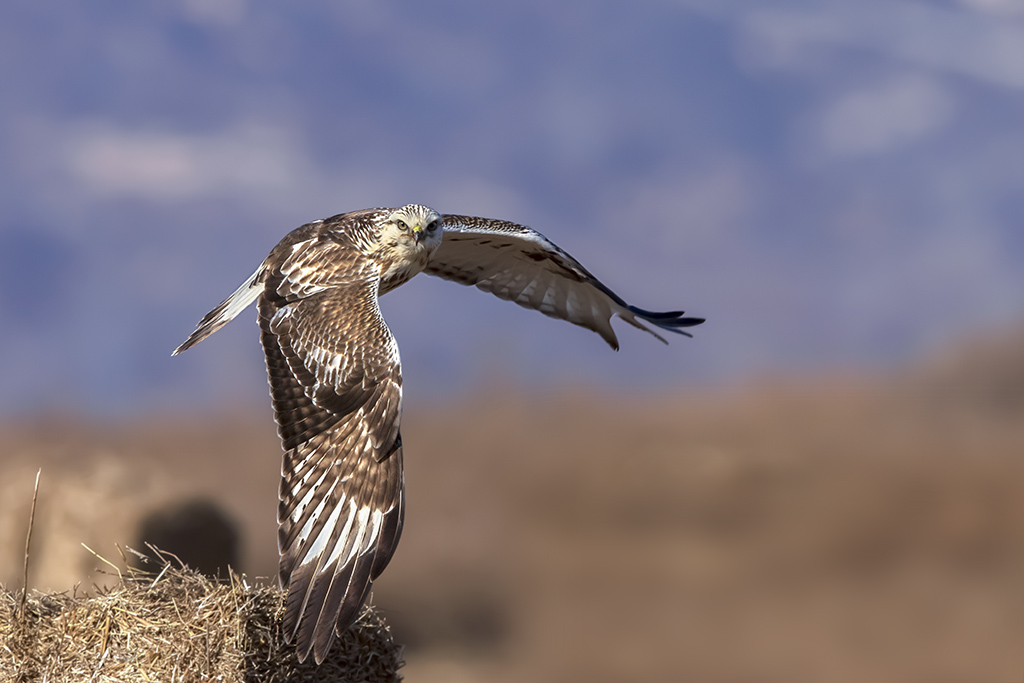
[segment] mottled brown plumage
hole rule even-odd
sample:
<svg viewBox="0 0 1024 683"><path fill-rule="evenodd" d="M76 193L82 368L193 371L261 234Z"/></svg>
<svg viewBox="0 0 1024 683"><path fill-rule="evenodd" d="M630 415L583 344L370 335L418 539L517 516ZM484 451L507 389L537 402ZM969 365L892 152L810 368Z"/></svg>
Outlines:
<svg viewBox="0 0 1024 683"><path fill-rule="evenodd" d="M609 322L613 314L665 341L640 321L677 333L703 320L683 317L681 312L655 313L629 306L567 254L537 232L509 222L454 215L441 216L428 207L409 205L401 208L358 211L307 224L288 234L238 290L204 317L174 355L207 338L255 300L278 431L284 449L278 518L279 578L288 591L282 625L287 639L296 641L299 659L324 660L335 636L354 622L373 582L390 561L401 534L404 511L403 453L400 432L402 384L398 347L378 308L377 298L423 271L479 289L596 331L616 350L619 344Z"/></svg>

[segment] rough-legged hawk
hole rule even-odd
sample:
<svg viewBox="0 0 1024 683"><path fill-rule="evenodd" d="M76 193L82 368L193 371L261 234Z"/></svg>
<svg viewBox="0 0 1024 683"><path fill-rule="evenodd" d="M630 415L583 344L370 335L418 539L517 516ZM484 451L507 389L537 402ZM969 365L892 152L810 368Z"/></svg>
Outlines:
<svg viewBox="0 0 1024 683"><path fill-rule="evenodd" d="M615 350L619 346L610 322L613 315L666 341L644 323L658 329L690 336L682 329L704 322L679 312L653 313L627 304L565 252L536 231L506 221L441 214L423 205L355 211L305 225L288 234L238 290L205 316L174 355L207 338L255 300L279 435L285 449L279 511L280 582L288 589L283 625L287 639L296 641L300 661L312 653L319 664L326 656L335 636L355 622L373 580L383 571L395 551L403 526L404 492L400 422L402 382L398 347L378 308L378 298L421 272L462 283L597 332Z"/></svg>

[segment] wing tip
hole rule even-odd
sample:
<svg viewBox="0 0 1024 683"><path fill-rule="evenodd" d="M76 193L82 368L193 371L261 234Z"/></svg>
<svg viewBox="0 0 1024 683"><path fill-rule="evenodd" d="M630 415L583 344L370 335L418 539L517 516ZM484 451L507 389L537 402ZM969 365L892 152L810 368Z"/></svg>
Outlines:
<svg viewBox="0 0 1024 683"><path fill-rule="evenodd" d="M258 297L261 289L261 276L265 272L262 264L247 280L226 299L209 312L200 320L192 334L179 346L172 352L171 357L175 356L202 341L232 320Z"/></svg>
<svg viewBox="0 0 1024 683"><path fill-rule="evenodd" d="M685 311L658 312L650 311L633 306L627 306L628 310L635 315L642 318L648 322L664 329L673 328L697 326L706 322L706 318L696 317L684 317Z"/></svg>
<svg viewBox="0 0 1024 683"><path fill-rule="evenodd" d="M662 330L693 338L691 333L680 328L697 326L705 322L705 318L689 317L683 317L686 311L658 312L649 311L633 306L627 306L629 316L619 316L631 324L650 333L667 346L668 341L653 330L639 323L638 318Z"/></svg>
<svg viewBox="0 0 1024 683"><path fill-rule="evenodd" d="M175 357L192 346L191 339L184 342L173 350L171 354L170 353L171 357Z"/></svg>

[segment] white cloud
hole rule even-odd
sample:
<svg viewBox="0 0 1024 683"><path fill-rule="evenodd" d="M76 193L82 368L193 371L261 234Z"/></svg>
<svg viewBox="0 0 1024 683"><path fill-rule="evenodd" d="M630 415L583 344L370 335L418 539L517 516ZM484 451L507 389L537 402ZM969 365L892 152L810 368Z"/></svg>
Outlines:
<svg viewBox="0 0 1024 683"><path fill-rule="evenodd" d="M246 9L246 0L184 0L184 9L187 16L194 21L205 24L227 26L234 26L241 22L245 15Z"/></svg>
<svg viewBox="0 0 1024 683"><path fill-rule="evenodd" d="M994 15L1003 16L1024 15L1024 0L957 0L963 5L973 10Z"/></svg>
<svg viewBox="0 0 1024 683"><path fill-rule="evenodd" d="M34 178L35 201L47 207L49 215L79 216L91 207L130 199L179 206L195 202L215 202L237 213L247 209L293 212L297 206L311 218L374 206L398 205L412 201L436 204L438 210L496 216L516 216L524 213L525 198L505 184L483 174L467 176L459 164L438 164L428 159L398 165L377 163L381 155L380 144L354 145L332 163L315 158L303 133L290 127L242 120L212 132L202 133L120 127L107 121L60 123L36 119L19 126L10 149L24 176ZM71 219L56 224L78 224Z"/></svg>
<svg viewBox="0 0 1024 683"><path fill-rule="evenodd" d="M723 156L695 171L654 180L647 179L633 188L610 198L615 204L606 210L614 218L609 223L615 231L627 225L632 232L645 234L648 239L640 242L649 245L653 242L670 254L680 249L711 251L735 240L737 232L748 218L758 199L757 179L751 169L739 160Z"/></svg>
<svg viewBox="0 0 1024 683"><path fill-rule="evenodd" d="M804 10L755 10L742 15L741 52L746 60L756 65L779 68L803 68L817 61L814 50L823 46L841 46L867 49L927 68L959 74L1003 87L1024 90L1024 27L992 12L945 9L918 2L849 2Z"/></svg>
<svg viewBox="0 0 1024 683"><path fill-rule="evenodd" d="M509 217L512 221L526 213L528 201L515 188L481 177L468 177L444 176L426 185L425 189L430 196L429 202L434 202L438 211L492 217Z"/></svg>
<svg viewBox="0 0 1024 683"><path fill-rule="evenodd" d="M954 100L936 80L922 77L905 77L844 94L825 110L818 125L821 145L826 153L844 156L879 154L924 138L940 130L951 120L954 109Z"/></svg>
<svg viewBox="0 0 1024 683"><path fill-rule="evenodd" d="M106 125L92 125L80 127L70 132L62 164L73 178L97 194L140 197L152 200L173 201L236 192L250 193L288 189L312 175L309 161L301 151L301 145L285 130L264 125L243 123L222 133L209 135L162 132L123 131Z"/></svg>

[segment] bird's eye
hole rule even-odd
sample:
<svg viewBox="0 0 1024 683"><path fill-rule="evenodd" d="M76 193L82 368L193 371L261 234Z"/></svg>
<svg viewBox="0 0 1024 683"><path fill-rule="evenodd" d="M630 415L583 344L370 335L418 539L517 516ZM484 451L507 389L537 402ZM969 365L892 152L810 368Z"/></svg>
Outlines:
<svg viewBox="0 0 1024 683"><path fill-rule="evenodd" d="M438 219L430 223L427 227L427 232L434 232L440 227L441 223Z"/></svg>
<svg viewBox="0 0 1024 683"><path fill-rule="evenodd" d="M395 224L401 231L406 232L409 230L408 224L404 221L400 219L396 219Z"/></svg>

